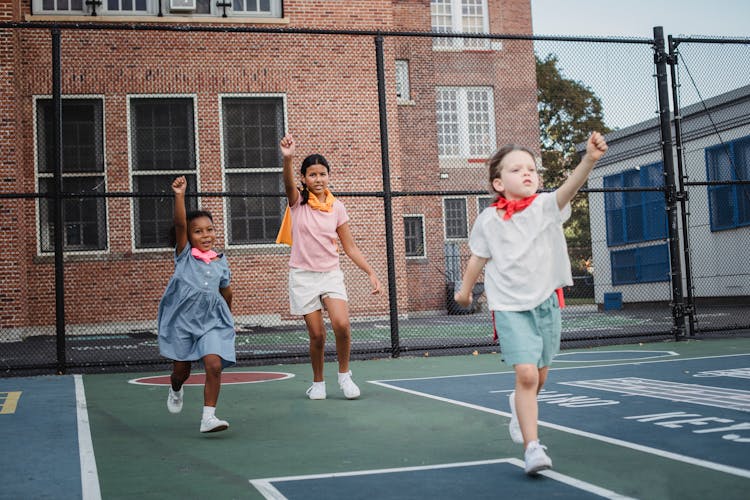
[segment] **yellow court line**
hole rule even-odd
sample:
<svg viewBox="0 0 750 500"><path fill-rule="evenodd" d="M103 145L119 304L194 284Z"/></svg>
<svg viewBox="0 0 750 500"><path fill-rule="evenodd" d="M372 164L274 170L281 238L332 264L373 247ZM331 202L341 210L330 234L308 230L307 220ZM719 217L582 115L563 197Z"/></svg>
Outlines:
<svg viewBox="0 0 750 500"><path fill-rule="evenodd" d="M22 393L21 391L13 391L4 393L0 392L0 399L2 399L2 395L5 394L5 400L0 406L0 414L11 414L15 413L17 406L18 401Z"/></svg>

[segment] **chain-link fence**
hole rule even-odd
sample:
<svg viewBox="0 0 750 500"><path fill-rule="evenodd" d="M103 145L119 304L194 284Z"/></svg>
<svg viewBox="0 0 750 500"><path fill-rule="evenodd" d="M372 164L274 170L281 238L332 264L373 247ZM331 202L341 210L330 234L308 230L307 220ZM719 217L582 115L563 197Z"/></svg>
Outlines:
<svg viewBox="0 0 750 500"><path fill-rule="evenodd" d="M685 171L672 182L665 174L661 121L665 103L659 99L654 54L682 70L688 44L682 41L678 65L655 40L509 36L452 36L420 33L117 25L44 26L19 23L0 26L0 32L13 50L15 72L4 83L3 105L14 111L1 126L10 139L0 203L0 220L10 240L1 259L0 359L5 375L25 370L73 370L161 365L156 338L156 315L160 297L173 270L173 253L167 240L172 218L171 180L184 174L188 181L188 206L212 212L231 271L239 364L308 359L308 336L302 319L289 313L287 287L289 248L274 243L285 205L278 143L283 134L292 133L298 142L296 169L304 156L320 152L331 162L331 188L347 209L355 242L377 273L387 293L372 296L366 276L342 253L353 331L352 355L362 357L497 350L480 279L471 308L461 308L452 300L469 256L468 237L475 217L492 202L485 161L504 143L529 145L541 158L546 189L554 189L576 163L581 143L593 129L605 132L611 147L576 200L566 229L574 277L563 313L563 347L681 338L710 330L750 330L748 264L743 252L750 236L747 142L750 111L744 101L732 101L720 136L693 141L684 151ZM709 115L696 107L746 88L748 71L729 74L716 95L690 105L699 121ZM747 61L747 45L723 45L740 61ZM701 57L715 48L704 42L689 46ZM730 151L731 176L725 172L725 151ZM336 355L331 333L326 353ZM684 258L674 260L675 244Z"/></svg>

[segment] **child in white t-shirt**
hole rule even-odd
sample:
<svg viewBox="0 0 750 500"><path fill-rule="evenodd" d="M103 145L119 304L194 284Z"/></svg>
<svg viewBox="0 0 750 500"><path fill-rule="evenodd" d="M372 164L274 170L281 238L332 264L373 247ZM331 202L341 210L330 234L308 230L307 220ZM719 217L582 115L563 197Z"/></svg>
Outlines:
<svg viewBox="0 0 750 500"><path fill-rule="evenodd" d="M470 236L469 245L472 253L465 272L461 288L455 295L455 301L464 307L470 304L473 285L484 267L488 307L492 311L504 361L515 370L515 389L509 396L512 418L509 428L512 440L525 445L525 472L530 475L552 467L551 461L538 439L538 412L537 395L544 385L552 359L559 350L561 326L559 297L555 290L573 284L562 224L570 217L570 201L586 181L595 164L607 150L607 145L602 135L595 131L587 140L586 153L579 164L555 192L537 194L540 184L534 155L529 149L515 145L504 146L488 161L491 187L498 196L497 200L477 217Z"/></svg>

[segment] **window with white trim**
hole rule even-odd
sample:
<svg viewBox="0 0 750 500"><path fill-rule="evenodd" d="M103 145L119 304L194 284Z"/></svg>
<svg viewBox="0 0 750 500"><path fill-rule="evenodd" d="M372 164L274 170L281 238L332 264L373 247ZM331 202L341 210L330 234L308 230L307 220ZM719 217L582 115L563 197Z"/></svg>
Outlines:
<svg viewBox="0 0 750 500"><path fill-rule="evenodd" d="M284 102L281 96L253 96L249 97L223 97L222 102L223 148L226 188L229 192L247 192L255 194L278 194L284 191L282 175L282 160L278 145L279 138L284 136ZM254 197L232 197L228 199L227 219L228 229L227 239L230 244L237 245L260 244L274 244L287 201L284 196L258 196Z"/></svg>
<svg viewBox="0 0 750 500"><path fill-rule="evenodd" d="M184 2L178 7L170 8L171 0L103 0L95 3L84 0L32 0L32 9L35 14L88 15L110 15L114 16L125 15L165 15L176 14L183 15L187 14L212 15L221 17L232 16L282 18L282 0L233 0L225 2L216 2L212 0L196 0L191 7L190 2Z"/></svg>
<svg viewBox="0 0 750 500"><path fill-rule="evenodd" d="M487 158L494 152L496 143L495 138L495 119L493 89L489 87L436 87L436 115L439 157Z"/></svg>
<svg viewBox="0 0 750 500"><path fill-rule="evenodd" d="M64 193L79 193L84 196L105 192L103 141L103 107L101 99L65 98L62 103L62 188ZM107 219L105 198L83 197L77 198L64 198L62 202L63 234L64 251L105 250L107 239ZM53 140L54 132L52 99L37 99L36 105L38 191L42 193L54 192L54 159ZM39 202L39 235L41 252L54 252L54 236L55 206L52 199L41 198Z"/></svg>
<svg viewBox="0 0 750 500"><path fill-rule="evenodd" d="M424 230L424 215L404 215L405 257L425 257Z"/></svg>
<svg viewBox="0 0 750 500"><path fill-rule="evenodd" d="M395 60L396 78L396 85L397 101L411 101L410 93L409 70L409 60Z"/></svg>
<svg viewBox="0 0 750 500"><path fill-rule="evenodd" d="M468 237L468 230L467 207L466 198L443 198L443 205L445 232L446 239L464 239Z"/></svg>
<svg viewBox="0 0 750 500"><path fill-rule="evenodd" d="M146 194L160 193L164 196L136 197L133 202L135 248L160 248L169 247L169 231L173 224L173 195L171 184L176 177L183 175L187 178L187 193L195 193L197 189L194 106L193 98L177 97L140 97L129 99L130 113L132 177L132 188L135 193ZM197 199L193 196L186 196L187 211L197 209Z"/></svg>
<svg viewBox="0 0 750 500"><path fill-rule="evenodd" d="M737 228L750 225L750 185L744 185L739 184L725 184L711 185L707 187L709 206L711 231L717 231ZM712 181L750 181L750 135L736 140L710 147L705 149L707 180Z"/></svg>
<svg viewBox="0 0 750 500"><path fill-rule="evenodd" d="M489 33L489 23L487 13L487 0L431 0L431 28L433 32L442 33ZM489 39L469 38L444 38L433 38L433 48L438 49L461 50L487 50L491 47Z"/></svg>

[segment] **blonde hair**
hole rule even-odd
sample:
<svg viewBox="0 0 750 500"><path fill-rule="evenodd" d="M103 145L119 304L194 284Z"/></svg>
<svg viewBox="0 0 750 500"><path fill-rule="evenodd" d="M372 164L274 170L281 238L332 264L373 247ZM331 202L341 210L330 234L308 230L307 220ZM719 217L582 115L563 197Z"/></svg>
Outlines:
<svg viewBox="0 0 750 500"><path fill-rule="evenodd" d="M501 147L487 162L489 169L489 178L490 192L496 195L499 198L504 196L493 189L493 180L501 177L501 173L502 169L500 165L503 159L510 153L516 151L523 151L531 156L535 163L538 163L535 154L528 148L524 146L516 144L508 144Z"/></svg>

